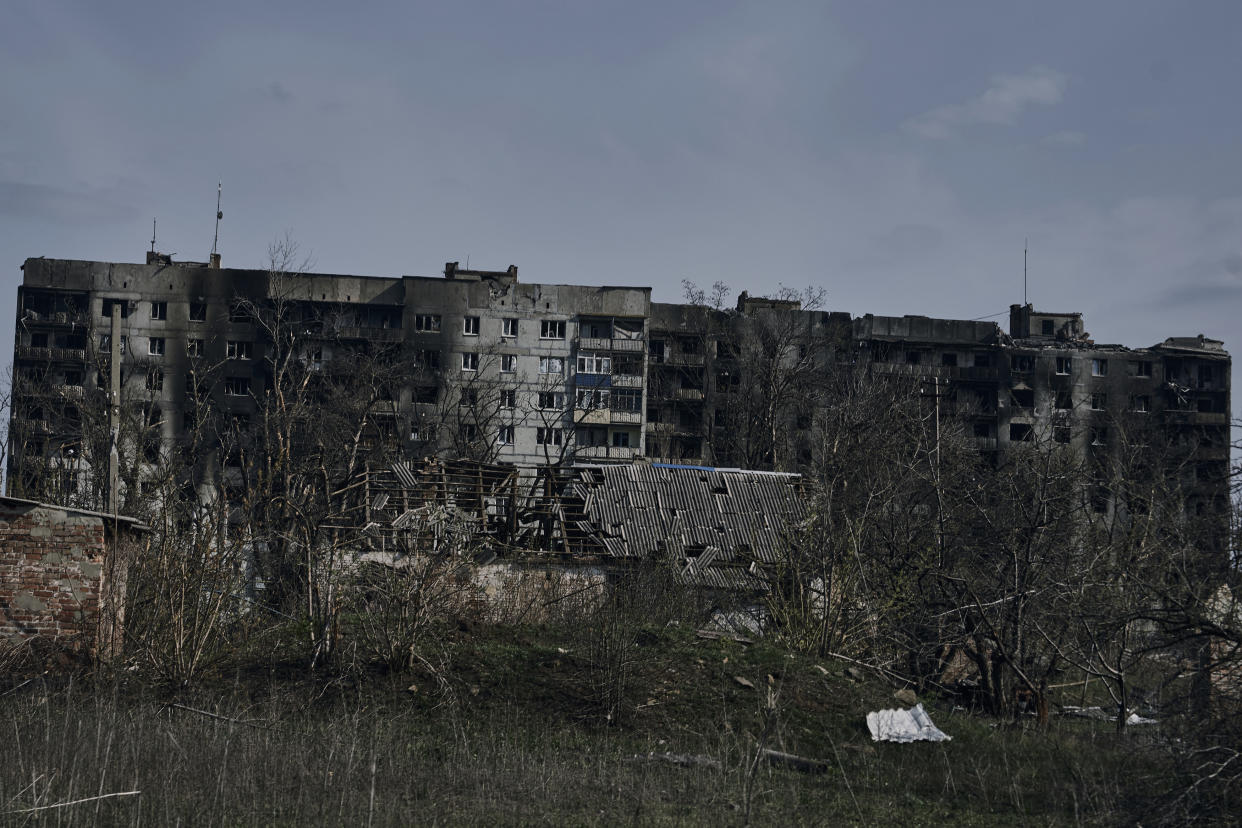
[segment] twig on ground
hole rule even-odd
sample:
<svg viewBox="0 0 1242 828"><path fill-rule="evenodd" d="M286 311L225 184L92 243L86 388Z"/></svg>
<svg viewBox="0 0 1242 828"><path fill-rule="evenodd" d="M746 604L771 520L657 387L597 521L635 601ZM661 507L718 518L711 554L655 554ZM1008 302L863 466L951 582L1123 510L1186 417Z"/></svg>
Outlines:
<svg viewBox="0 0 1242 828"><path fill-rule="evenodd" d="M59 808L111 798L133 796L140 795L141 791L136 790L125 792L116 792L65 802L42 806L10 811L6 814L24 814Z"/></svg>

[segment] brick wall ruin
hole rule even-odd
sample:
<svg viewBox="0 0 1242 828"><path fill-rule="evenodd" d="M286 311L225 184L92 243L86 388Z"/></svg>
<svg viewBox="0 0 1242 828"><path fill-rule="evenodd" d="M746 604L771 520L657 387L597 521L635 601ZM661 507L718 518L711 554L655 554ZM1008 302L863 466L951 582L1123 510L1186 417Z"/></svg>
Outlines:
<svg viewBox="0 0 1242 828"><path fill-rule="evenodd" d="M38 638L50 639L94 657L107 658L120 649L131 520L124 519L117 531L108 516L0 497L0 641L17 641Z"/></svg>

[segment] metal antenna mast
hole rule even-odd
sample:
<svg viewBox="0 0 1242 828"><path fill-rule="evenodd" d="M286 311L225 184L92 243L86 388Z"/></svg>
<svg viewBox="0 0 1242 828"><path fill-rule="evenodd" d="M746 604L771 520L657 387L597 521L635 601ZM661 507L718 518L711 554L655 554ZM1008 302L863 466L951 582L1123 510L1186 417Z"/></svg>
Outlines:
<svg viewBox="0 0 1242 828"><path fill-rule="evenodd" d="M1024 282L1023 305L1028 304L1027 293L1027 261L1028 239L1024 237Z"/></svg>
<svg viewBox="0 0 1242 828"><path fill-rule="evenodd" d="M151 243L151 251L154 252L156 243L156 218L153 218L153 233Z"/></svg>
<svg viewBox="0 0 1242 828"><path fill-rule="evenodd" d="M212 256L215 256L218 252L217 248L218 244L218 233L219 223L222 218L222 212L220 208L221 202L222 182L218 182L217 203L217 209L215 225L215 234L213 240Z"/></svg>

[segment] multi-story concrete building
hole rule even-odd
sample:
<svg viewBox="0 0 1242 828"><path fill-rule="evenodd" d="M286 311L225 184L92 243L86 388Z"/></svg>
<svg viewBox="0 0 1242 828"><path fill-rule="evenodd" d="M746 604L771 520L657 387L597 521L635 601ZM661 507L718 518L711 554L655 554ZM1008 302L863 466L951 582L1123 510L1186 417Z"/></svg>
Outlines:
<svg viewBox="0 0 1242 828"><path fill-rule="evenodd" d="M278 360L327 374L362 353L390 364L373 416L393 450L411 455L448 454L522 465L584 460L627 461L640 456L691 464L794 470L814 464L815 379L839 365L862 366L873 375L910 375L967 419L980 451L999 457L1016 442L1068 443L1085 453L1108 451L1126 429L1152 428L1186 451L1197 501L1211 505L1227 493L1230 356L1216 339L1174 337L1142 350L1095 343L1086 335L1081 316L1013 305L1008 333L992 322L844 314L805 309L796 301L740 297L735 310L650 302L650 288L519 283L516 266L504 271L465 270L448 262L443 278L292 275L172 261L152 253L145 264L28 259L18 296L9 493L55 499L48 482L67 477L72 488L97 475L83 444L107 387L113 305L119 307L123 398L142 407L162 439L144 448L147 461L185 442L189 408L208 402L242 422L260 415ZM1098 508L1111 508L1102 489Z"/></svg>

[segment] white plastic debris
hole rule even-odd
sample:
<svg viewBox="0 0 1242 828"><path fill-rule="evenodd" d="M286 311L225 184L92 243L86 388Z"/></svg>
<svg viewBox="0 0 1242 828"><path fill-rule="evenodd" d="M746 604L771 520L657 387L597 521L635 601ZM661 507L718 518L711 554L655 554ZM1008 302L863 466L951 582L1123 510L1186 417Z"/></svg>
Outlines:
<svg viewBox="0 0 1242 828"><path fill-rule="evenodd" d="M1158 720L1142 717L1138 714L1132 712L1126 720L1126 725L1156 724Z"/></svg>
<svg viewBox="0 0 1242 828"><path fill-rule="evenodd" d="M951 741L951 737L940 730L934 725L920 703L909 709L893 709L870 712L867 715L867 722L873 741L889 741L903 743L918 741Z"/></svg>

